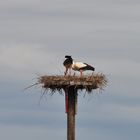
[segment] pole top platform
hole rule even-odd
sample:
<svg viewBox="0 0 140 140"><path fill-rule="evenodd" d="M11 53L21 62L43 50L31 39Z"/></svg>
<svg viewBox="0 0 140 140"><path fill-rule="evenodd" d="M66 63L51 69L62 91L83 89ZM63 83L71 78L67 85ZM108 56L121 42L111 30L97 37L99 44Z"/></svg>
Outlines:
<svg viewBox="0 0 140 140"><path fill-rule="evenodd" d="M104 88L107 84L107 79L105 75L101 73L100 74L98 73L99 74L86 75L81 77L77 76L64 76L60 75L52 76L47 75L41 76L38 78L38 84L40 84L43 86L41 87L45 89L49 89L53 91L59 90L57 91L59 91L63 89L67 89L71 87L75 88L77 90L84 90L84 89L89 93L93 92L91 91L97 89L102 89L100 90L104 89Z"/></svg>

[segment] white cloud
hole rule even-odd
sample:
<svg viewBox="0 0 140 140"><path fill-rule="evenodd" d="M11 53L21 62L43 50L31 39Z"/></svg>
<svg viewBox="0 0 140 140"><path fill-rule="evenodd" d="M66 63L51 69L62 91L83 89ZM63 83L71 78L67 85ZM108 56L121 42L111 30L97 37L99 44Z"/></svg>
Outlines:
<svg viewBox="0 0 140 140"><path fill-rule="evenodd" d="M12 45L7 45L9 46L4 45L4 46L0 48L0 65L2 66L6 66L10 68L21 69L25 70L26 69L30 69L32 70L38 68L40 69L44 67L41 66L49 65L52 60L49 58L54 58L54 60L56 56L53 54L47 51L47 46L44 52L44 50L43 47L35 44L28 45L28 44L14 44ZM50 70L52 69L47 69Z"/></svg>
<svg viewBox="0 0 140 140"><path fill-rule="evenodd" d="M29 5L36 5L40 3L40 0L23 0L25 1L21 0L1 0L0 8L1 7L8 8L13 7L14 8L26 5L26 6Z"/></svg>
<svg viewBox="0 0 140 140"><path fill-rule="evenodd" d="M17 139L24 140L29 140L33 139L31 140L46 139L44 138L51 139L56 139L60 138L62 140L66 139L66 135L64 134L65 130L63 129L59 129L55 130L54 128L50 129L52 128L42 127L32 127L28 126L28 127L23 126L11 125L1 125L0 128L1 134L0 138L6 140L12 139L19 140ZM55 132L55 136L54 134Z"/></svg>
<svg viewBox="0 0 140 140"><path fill-rule="evenodd" d="M6 79L13 80L13 82L17 80L21 80L20 81L24 79L28 80L34 78L31 76L35 76L45 74L53 74L51 73L59 74L57 73L63 74L63 70L60 69L60 66L61 60L57 59L57 57L56 53L50 52L50 50L48 51L47 47L43 47L39 45L29 44L15 44L11 45L3 45L3 47L0 47L0 62L1 74L0 72L1 81L5 81Z"/></svg>
<svg viewBox="0 0 140 140"><path fill-rule="evenodd" d="M115 122L113 121L125 123L127 122L132 123L140 123L140 114L138 110L140 109L140 107L138 106L129 106L114 104L114 106L111 102L111 104L105 104L101 111L104 115L103 118L104 116L104 120L111 122L111 121ZM101 115L97 114L99 115L98 117Z"/></svg>

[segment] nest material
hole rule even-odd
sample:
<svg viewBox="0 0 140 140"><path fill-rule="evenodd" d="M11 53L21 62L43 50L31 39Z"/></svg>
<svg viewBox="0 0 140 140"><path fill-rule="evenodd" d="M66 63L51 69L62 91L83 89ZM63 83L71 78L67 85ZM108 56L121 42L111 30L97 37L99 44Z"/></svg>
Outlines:
<svg viewBox="0 0 140 140"><path fill-rule="evenodd" d="M68 87L73 87L77 90L81 90L85 89L88 93L91 93L92 90L99 89L104 89L104 88L107 84L107 80L105 75L103 74L95 74L91 75L86 75L81 77L77 76L49 76L45 75L38 78L38 84L41 84L44 89L49 89L53 91L57 91L55 90L61 91L63 89L70 88Z"/></svg>

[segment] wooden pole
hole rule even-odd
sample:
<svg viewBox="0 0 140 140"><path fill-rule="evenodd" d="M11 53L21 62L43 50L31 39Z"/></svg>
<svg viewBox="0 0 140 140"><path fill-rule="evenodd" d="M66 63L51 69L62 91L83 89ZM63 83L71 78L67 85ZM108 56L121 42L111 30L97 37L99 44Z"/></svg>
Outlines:
<svg viewBox="0 0 140 140"><path fill-rule="evenodd" d="M77 100L77 91L73 86L71 87L70 87L67 89L65 91L68 97L68 104L67 108L68 106L67 113L67 140L75 140L75 120L76 108L77 102L76 104Z"/></svg>
<svg viewBox="0 0 140 140"><path fill-rule="evenodd" d="M42 87L46 89L50 89L53 92L57 90L60 92L62 88L65 92L65 105L66 109L65 111L67 114L67 140L75 140L75 116L77 113L77 92L79 89L81 90L85 89L88 92L86 93L90 93L91 91L100 88L98 89L103 89L103 87L105 87L107 83L107 80L104 74L93 74L95 75L87 76L78 77L80 76L42 76L38 78L38 80L37 84L42 84Z"/></svg>

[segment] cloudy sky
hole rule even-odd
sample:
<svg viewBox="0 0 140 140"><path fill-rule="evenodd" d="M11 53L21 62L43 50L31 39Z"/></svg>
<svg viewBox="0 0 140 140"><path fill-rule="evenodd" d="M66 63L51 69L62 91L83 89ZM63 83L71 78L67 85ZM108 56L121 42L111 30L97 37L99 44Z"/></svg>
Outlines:
<svg viewBox="0 0 140 140"><path fill-rule="evenodd" d="M85 93L79 93L78 108L78 112L76 124L76 138L80 140L84 140L88 138L96 140L100 140L104 139L111 140L125 140L140 139L140 88L139 86L140 76L139 72L140 70L140 1L138 0L0 0L0 139L7 140L11 139L16 140L54 140L58 139L62 140L66 140L66 115L64 112L64 96L57 93L53 96L46 96L40 100L42 91L39 86L33 88L23 92L23 89L36 81L38 76L48 74L62 75L64 71L62 63L66 54L72 55L75 60L80 60L91 64L95 66L97 72L103 72L107 76L109 81L108 86L104 92L93 91L93 95L83 97Z"/></svg>

